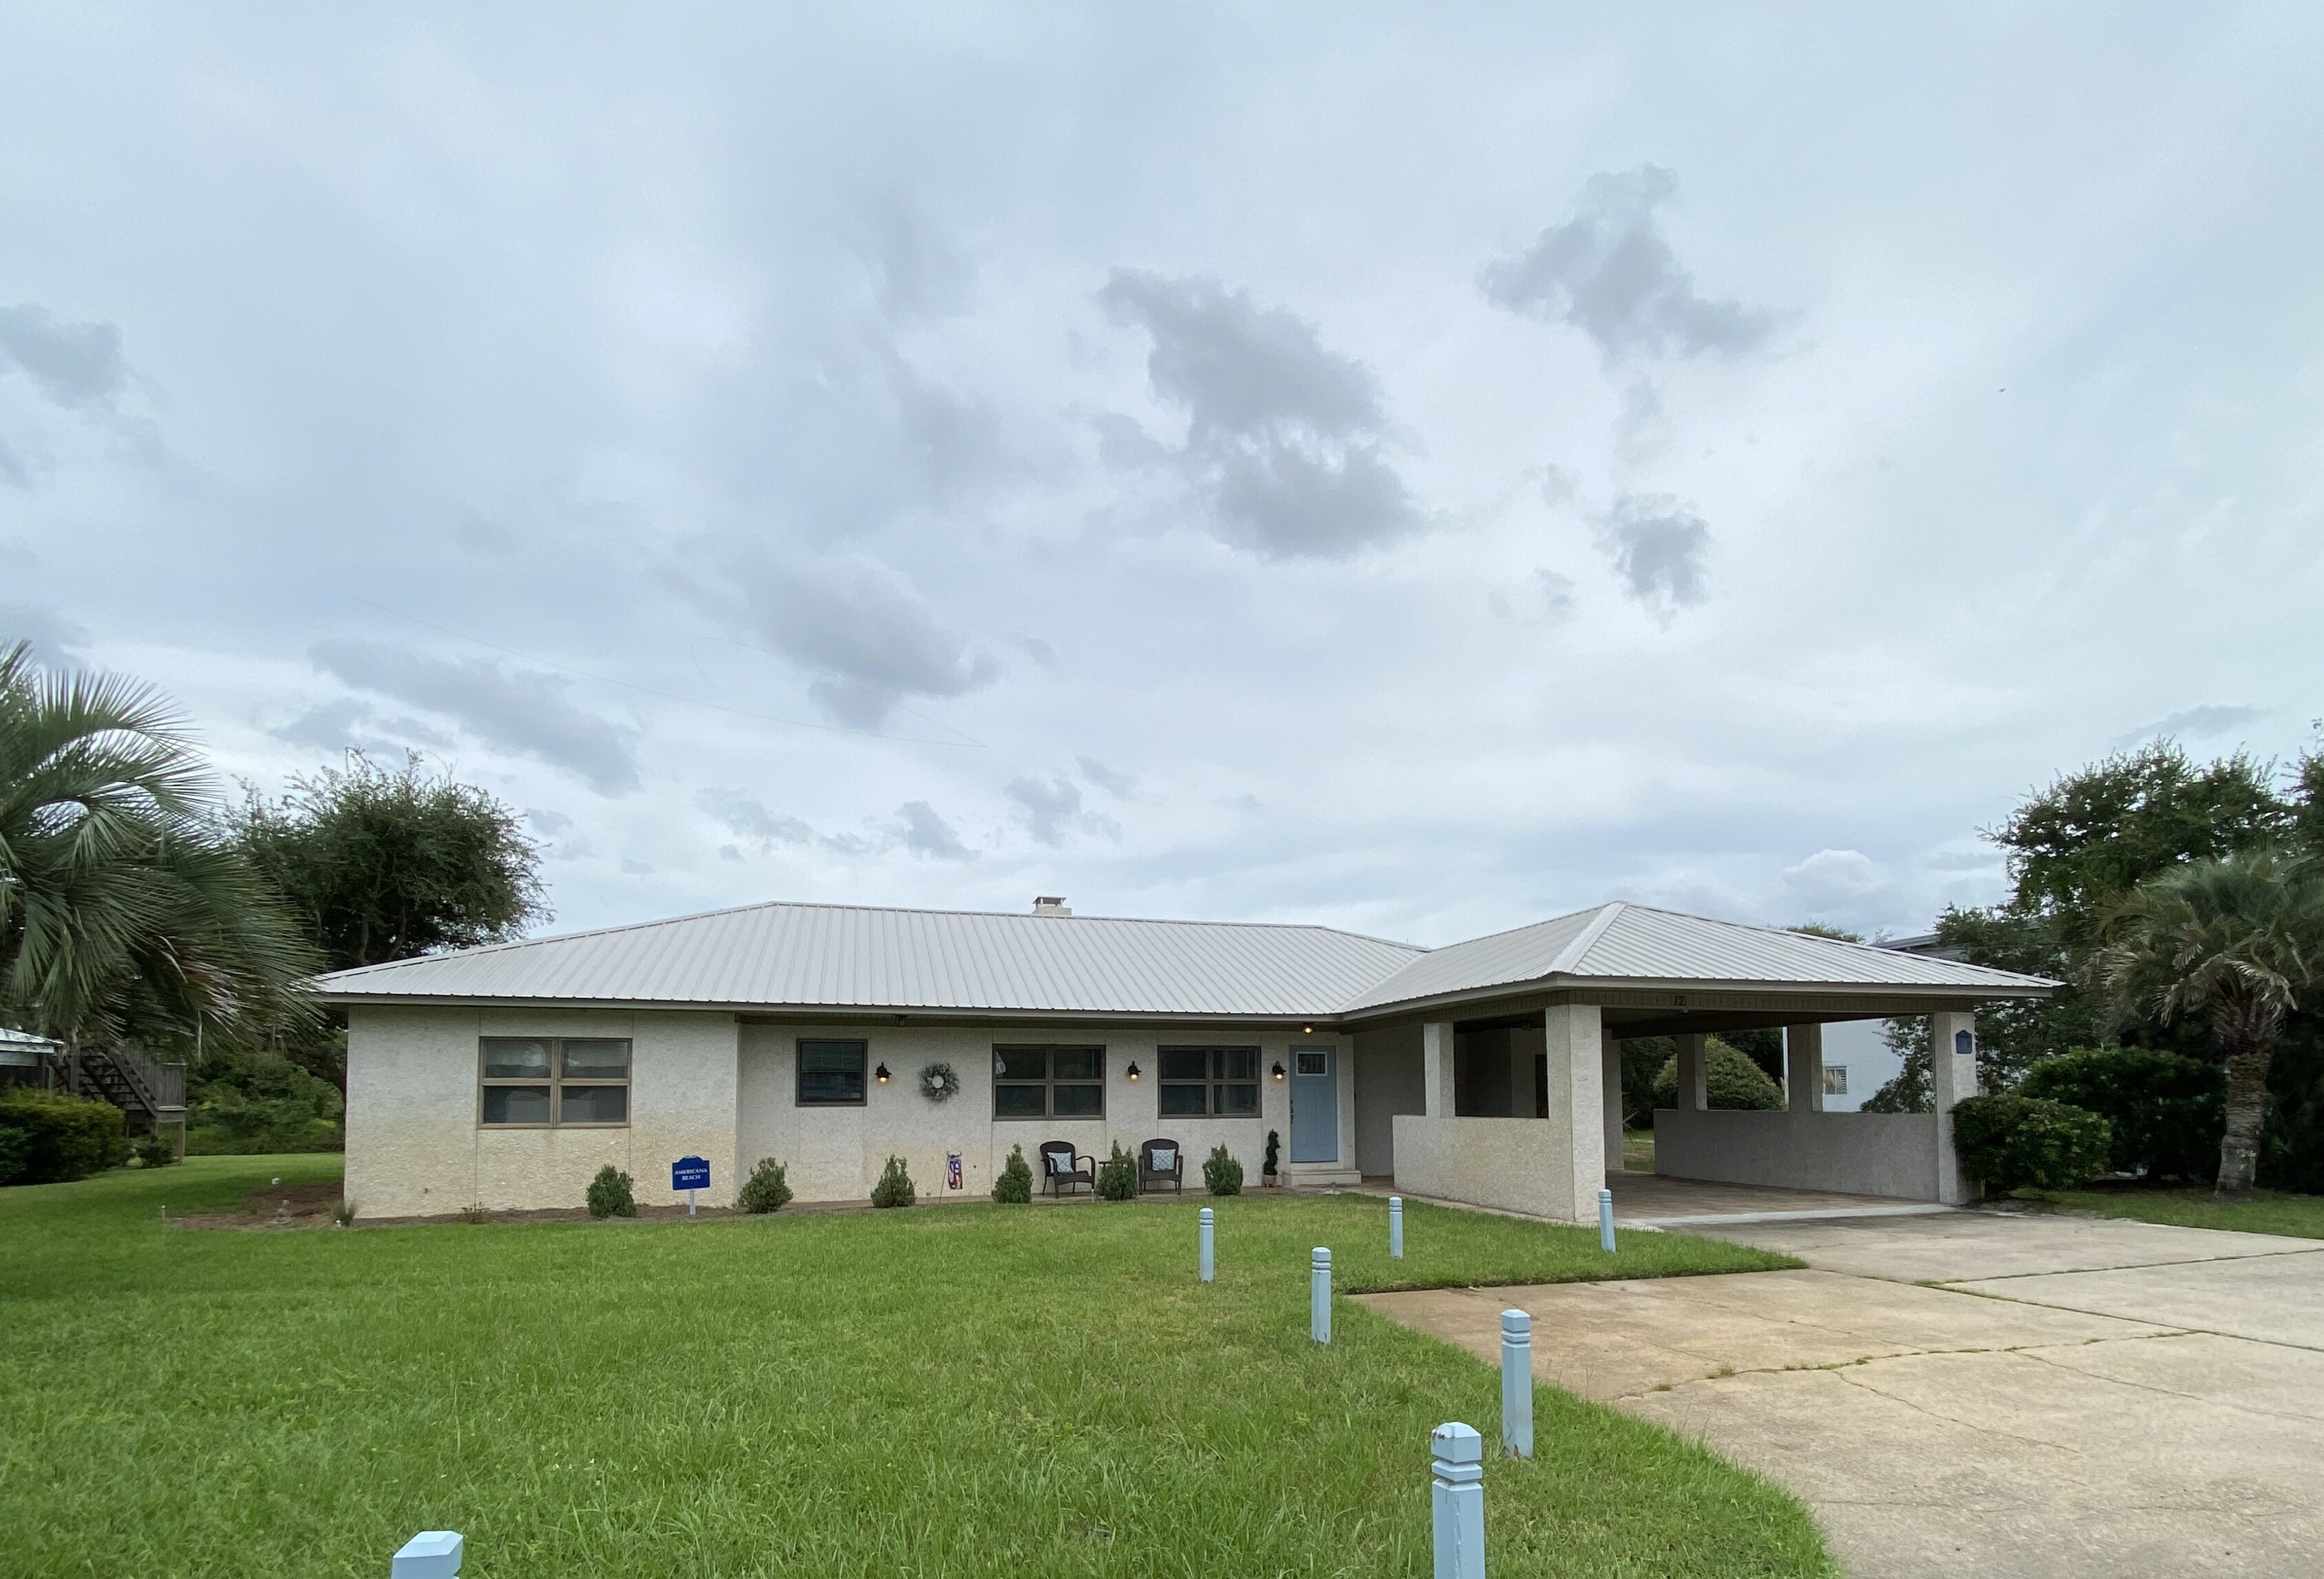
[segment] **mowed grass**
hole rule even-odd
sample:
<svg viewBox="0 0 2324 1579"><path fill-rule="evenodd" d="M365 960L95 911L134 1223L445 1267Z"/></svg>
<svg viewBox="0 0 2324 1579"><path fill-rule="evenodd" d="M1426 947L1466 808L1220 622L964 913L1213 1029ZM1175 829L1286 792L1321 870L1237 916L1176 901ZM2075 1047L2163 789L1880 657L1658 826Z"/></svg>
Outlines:
<svg viewBox="0 0 2324 1579"><path fill-rule="evenodd" d="M2246 1201L2220 1202L2207 1186L2183 1188L2126 1187L2029 1194L2027 1197L2064 1210L2173 1225L2288 1236L2324 1239L2324 1196L2254 1190Z"/></svg>
<svg viewBox="0 0 2324 1579"><path fill-rule="evenodd" d="M1308 1249L1333 1247L1341 1290L1748 1270L1791 1263L1737 1245L1638 1232L1609 1259L1590 1233L1411 1205L1405 1261L1387 1260L1385 1202L1349 1196L1025 1209L975 1206L715 1221L189 1233L162 1225L159 1212L230 1211L254 1186L333 1177L337 1158L220 1158L0 1194L0 1313L11 1352L0 1377L0 1571L22 1575L374 1574L416 1529L464 1531L472 1579L546 1575L1423 1575L1430 1571L1425 1433L1457 1418L1498 1440L1498 1376L1486 1365L1342 1300L1328 1349L1307 1339ZM1537 1393L1537 1459L1489 1464L1485 1485L1493 1574L1828 1574L1832 1571L1803 1509L1773 1486L1663 1431L1545 1387ZM1195 1210L1218 1207L1218 1283L1195 1284Z"/></svg>

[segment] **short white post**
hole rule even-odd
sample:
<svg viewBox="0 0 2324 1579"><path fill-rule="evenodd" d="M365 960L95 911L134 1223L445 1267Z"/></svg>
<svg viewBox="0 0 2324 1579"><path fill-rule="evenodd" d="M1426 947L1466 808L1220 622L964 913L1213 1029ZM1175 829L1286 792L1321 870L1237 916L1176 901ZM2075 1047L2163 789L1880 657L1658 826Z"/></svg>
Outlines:
<svg viewBox="0 0 2324 1579"><path fill-rule="evenodd" d="M1404 1208L1401 1197L1392 1196L1389 1199L1389 1252L1391 1259L1403 1259L1403 1225Z"/></svg>
<svg viewBox="0 0 2324 1579"><path fill-rule="evenodd" d="M1431 1432L1434 1557L1433 1579L1485 1579L1481 1447L1480 1434L1463 1423L1446 1423Z"/></svg>
<svg viewBox="0 0 2324 1579"><path fill-rule="evenodd" d="M1534 1456L1534 1406L1529 1313L1517 1309L1507 1309L1501 1315L1502 1431L1505 1454L1523 1458Z"/></svg>
<svg viewBox="0 0 2324 1579"><path fill-rule="evenodd" d="M392 1562L392 1579L456 1579L463 1561L463 1537L457 1531L429 1531L417 1534L394 1554Z"/></svg>
<svg viewBox="0 0 2324 1579"><path fill-rule="evenodd" d="M691 1218L696 1215L696 1189L690 1187L687 1191L688 1200L688 1214Z"/></svg>
<svg viewBox="0 0 2324 1579"><path fill-rule="evenodd" d="M1616 1252L1616 1240L1614 1218L1613 1196L1610 1188L1601 1188L1598 1192L1598 1202L1601 1250L1609 1253Z"/></svg>
<svg viewBox="0 0 2324 1579"><path fill-rule="evenodd" d="M1214 1271L1214 1214L1213 1207L1203 1207L1200 1212L1199 1236L1199 1282L1213 1283Z"/></svg>
<svg viewBox="0 0 2324 1579"><path fill-rule="evenodd" d="M1311 1335L1317 1344L1329 1344L1331 1341L1331 1251L1325 1247L1314 1247L1311 1260Z"/></svg>

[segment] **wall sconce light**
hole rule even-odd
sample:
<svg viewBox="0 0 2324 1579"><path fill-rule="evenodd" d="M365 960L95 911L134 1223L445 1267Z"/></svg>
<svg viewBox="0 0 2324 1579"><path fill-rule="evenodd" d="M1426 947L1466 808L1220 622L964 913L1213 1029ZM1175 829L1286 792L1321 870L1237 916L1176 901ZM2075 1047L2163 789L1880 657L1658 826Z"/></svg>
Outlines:
<svg viewBox="0 0 2324 1579"><path fill-rule="evenodd" d="M1272 1078L1278 1082L1284 1080L1286 1076L1286 1072L1283 1065L1278 1061L1273 1064L1271 1071Z"/></svg>
<svg viewBox="0 0 2324 1579"><path fill-rule="evenodd" d="M1133 1061L1128 1066L1126 1072L1127 1078L1133 1083L1139 1080L1140 1074L1140 1069L1137 1063Z"/></svg>
<svg viewBox="0 0 2324 1579"><path fill-rule="evenodd" d="M1305 1025L1302 1030L1302 1035L1313 1035L1313 1025Z"/></svg>
<svg viewBox="0 0 2324 1579"><path fill-rule="evenodd" d="M878 1083L883 1085L890 1083L890 1071L883 1062L877 1066L874 1072L875 1078Z"/></svg>

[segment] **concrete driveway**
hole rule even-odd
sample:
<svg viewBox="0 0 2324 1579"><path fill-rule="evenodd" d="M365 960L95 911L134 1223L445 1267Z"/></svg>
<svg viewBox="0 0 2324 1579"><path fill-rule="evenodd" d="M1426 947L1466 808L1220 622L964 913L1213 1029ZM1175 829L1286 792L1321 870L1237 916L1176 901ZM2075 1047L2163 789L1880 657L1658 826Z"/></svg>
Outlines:
<svg viewBox="0 0 2324 1579"><path fill-rule="evenodd" d="M1861 1579L2157 1574L2315 1575L2324 1565L2324 1242L2089 1219L1958 1214L1693 1226L1689 1229L1799 1256L1807 1271L1360 1297L1362 1304L1498 1362L1498 1312L1512 1306L1534 1314L1536 1377L1664 1424L1785 1485L1812 1508L1846 1572Z"/></svg>

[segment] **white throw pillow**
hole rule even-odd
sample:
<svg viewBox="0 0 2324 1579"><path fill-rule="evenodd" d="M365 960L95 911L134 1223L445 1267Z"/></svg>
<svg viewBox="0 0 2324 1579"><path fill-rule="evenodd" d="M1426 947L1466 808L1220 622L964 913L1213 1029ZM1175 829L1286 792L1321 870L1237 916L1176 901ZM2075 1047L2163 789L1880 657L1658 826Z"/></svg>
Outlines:
<svg viewBox="0 0 2324 1579"><path fill-rule="evenodd" d="M1074 1157L1069 1153L1044 1152L1050 1174L1070 1174L1075 1171Z"/></svg>
<svg viewBox="0 0 2324 1579"><path fill-rule="evenodd" d="M1152 1150L1150 1170L1157 1172L1172 1172L1176 1165L1177 1153L1175 1147L1158 1147Z"/></svg>

